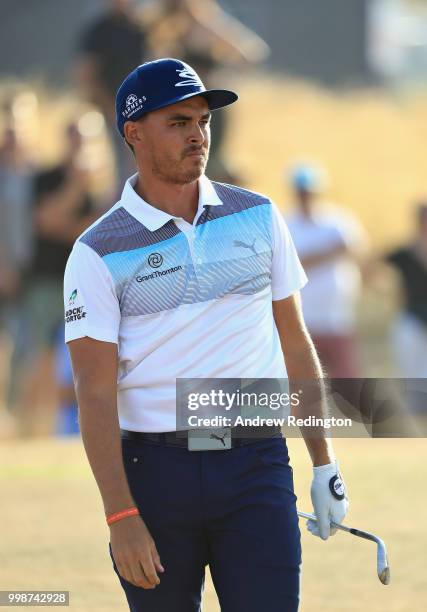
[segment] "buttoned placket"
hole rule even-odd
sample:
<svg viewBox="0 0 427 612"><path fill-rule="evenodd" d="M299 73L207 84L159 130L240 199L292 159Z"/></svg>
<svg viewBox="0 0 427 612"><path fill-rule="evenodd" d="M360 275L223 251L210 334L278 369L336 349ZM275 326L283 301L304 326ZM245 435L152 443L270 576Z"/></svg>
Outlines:
<svg viewBox="0 0 427 612"><path fill-rule="evenodd" d="M198 220L205 210L204 207L200 207L197 212L191 224L183 218L174 218L174 221L178 229L183 232L184 236L186 237L195 275L197 279L197 268L202 265L203 261L201 257L199 257L195 251L196 228Z"/></svg>
<svg viewBox="0 0 427 612"><path fill-rule="evenodd" d="M173 222L179 231L183 233L187 241L193 270L196 280L198 280L198 269L200 277L201 267L205 262L202 255L200 258L200 250L203 254L203 249L198 248L200 244L195 243L198 222L207 207L223 204L208 179L204 176L200 178L200 197L197 211L192 223L188 222L181 217L177 217L169 214L164 211L157 209L146 202L134 191L134 186L138 178L138 174L134 174L126 183L122 197L121 205L150 231L155 231L169 222ZM201 204L201 201L210 201L210 204Z"/></svg>

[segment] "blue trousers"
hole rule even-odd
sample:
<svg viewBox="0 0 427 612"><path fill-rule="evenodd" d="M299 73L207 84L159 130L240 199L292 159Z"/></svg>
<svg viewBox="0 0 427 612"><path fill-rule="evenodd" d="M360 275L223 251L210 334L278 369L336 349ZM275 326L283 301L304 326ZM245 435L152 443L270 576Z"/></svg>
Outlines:
<svg viewBox="0 0 427 612"><path fill-rule="evenodd" d="M156 545L166 573L160 575L161 583L153 590L144 590L129 583L119 575L113 559L113 564L127 598L131 612L200 612L205 566L209 565L222 612L297 612L299 602L299 580L301 557L300 537L292 475L286 444L283 438L270 438L228 450L193 452L180 448L123 440L122 445L125 468L131 491Z"/></svg>

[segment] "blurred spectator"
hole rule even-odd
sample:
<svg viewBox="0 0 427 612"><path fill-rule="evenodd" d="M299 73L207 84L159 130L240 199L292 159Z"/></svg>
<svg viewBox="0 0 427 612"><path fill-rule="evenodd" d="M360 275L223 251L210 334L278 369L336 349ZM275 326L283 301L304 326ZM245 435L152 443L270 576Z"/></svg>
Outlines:
<svg viewBox="0 0 427 612"><path fill-rule="evenodd" d="M5 127L0 148L0 266L0 291L2 295L12 295L16 292L22 272L29 262L32 248L31 240L30 201L30 165L23 149L18 143L15 130L11 127Z"/></svg>
<svg viewBox="0 0 427 612"><path fill-rule="evenodd" d="M85 98L99 108L104 115L109 131L114 152L117 171L117 191L121 190L126 179L135 172L134 160L129 150L125 145L116 128L115 115L115 98L117 90L125 77L132 69L143 62L146 52L146 39L142 20L134 5L134 0L106 0L107 10L100 16L82 33L78 45L79 58L76 68L76 78Z"/></svg>
<svg viewBox="0 0 427 612"><path fill-rule="evenodd" d="M291 181L295 196L296 210L286 219L302 264L308 276L308 282L301 292L303 310L306 323L318 352L321 362L330 378L356 378L360 375L355 334L355 310L361 283L358 260L367 246L364 232L358 222L348 214L323 202L320 197L324 187L324 176L320 170L311 166L298 166L292 174Z"/></svg>
<svg viewBox="0 0 427 612"><path fill-rule="evenodd" d="M57 340L56 349L56 373L56 381L58 388L58 399L59 403L54 428L54 432L58 435L71 435L79 433L78 414L77 402L74 389L73 374L69 352L64 340L64 329L61 327Z"/></svg>
<svg viewBox="0 0 427 612"><path fill-rule="evenodd" d="M269 54L269 47L258 35L223 10L216 0L163 0L146 10L144 14L151 48L157 56L166 56L171 55L183 59L188 54L200 54L210 56L216 64L234 66L240 64L256 64L266 59Z"/></svg>
<svg viewBox="0 0 427 612"><path fill-rule="evenodd" d="M418 205L416 212L416 231L413 240L408 244L393 251L386 256L386 261L394 267L399 273L404 301L403 309L395 322L392 335L396 361L404 378L427 378L427 202Z"/></svg>
<svg viewBox="0 0 427 612"><path fill-rule="evenodd" d="M30 260L32 249L32 233L30 207L31 201L30 165L23 147L19 144L14 126L8 124L9 117L5 117L6 125L0 143L0 435L4 435L14 427L7 409L10 389L12 357L19 342L21 325L20 297L22 290L23 275Z"/></svg>
<svg viewBox="0 0 427 612"><path fill-rule="evenodd" d="M75 123L66 128L66 153L62 162L54 167L35 174L33 185L34 254L27 276L24 298L26 349L16 410L22 434L30 434L44 429L57 401L55 385L49 383L54 380L54 350L58 328L63 324L63 305L62 290L64 269L73 243L79 234L99 216L94 200L89 191L89 178L85 169L81 167L82 138Z"/></svg>
<svg viewBox="0 0 427 612"><path fill-rule="evenodd" d="M215 87L214 74L215 69L226 67L240 70L263 61L269 54L269 47L259 36L232 17L221 8L216 0L164 0L145 10L144 17L151 53L155 57L177 57L191 65L201 77L207 87ZM225 164L221 150L226 130L226 114L221 109L212 114L212 136L209 160L206 173L211 179L231 183L238 183L239 179L231 167Z"/></svg>

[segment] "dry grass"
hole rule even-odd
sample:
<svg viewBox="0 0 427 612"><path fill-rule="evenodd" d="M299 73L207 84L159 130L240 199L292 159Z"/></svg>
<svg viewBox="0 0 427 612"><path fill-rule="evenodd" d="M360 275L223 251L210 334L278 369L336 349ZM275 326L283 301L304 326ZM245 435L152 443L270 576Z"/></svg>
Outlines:
<svg viewBox="0 0 427 612"><path fill-rule="evenodd" d="M80 443L76 441L40 441L3 443L0 453L0 484L3 502L0 529L0 589L66 589L71 591L71 611L123 612L127 609L122 592L111 567L107 547L108 532L103 519L100 500ZM385 612L421 612L425 606L427 588L424 574L425 546L427 532L423 516L427 501L424 479L427 450L424 440L336 440L336 447L350 492L352 503L347 523L378 533L387 542L392 569L392 585L383 587L376 577L375 545L340 533L326 543L303 532L304 566L302 584L302 612ZM293 462L300 509L310 509L308 493L310 478L309 460L301 442L295 439L288 441ZM204 600L204 612L219 612L212 586L208 579Z"/></svg>

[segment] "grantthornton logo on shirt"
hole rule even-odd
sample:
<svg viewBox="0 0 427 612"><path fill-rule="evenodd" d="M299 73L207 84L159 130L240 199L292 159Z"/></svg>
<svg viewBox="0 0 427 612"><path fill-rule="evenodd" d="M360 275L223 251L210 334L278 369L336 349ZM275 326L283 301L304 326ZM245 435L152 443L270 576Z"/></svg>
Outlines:
<svg viewBox="0 0 427 612"><path fill-rule="evenodd" d="M148 264L153 268L157 268L161 266L163 262L163 258L161 254L159 253L153 253L149 255L148 260Z"/></svg>
<svg viewBox="0 0 427 612"><path fill-rule="evenodd" d="M182 269L181 265L174 267L164 270L156 270L152 273L148 275L137 275L135 280L139 283L152 279L173 273Z"/></svg>

